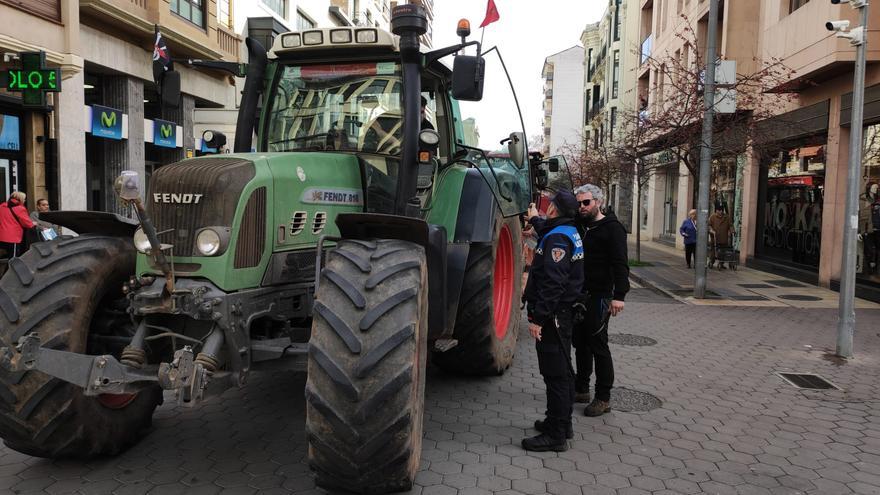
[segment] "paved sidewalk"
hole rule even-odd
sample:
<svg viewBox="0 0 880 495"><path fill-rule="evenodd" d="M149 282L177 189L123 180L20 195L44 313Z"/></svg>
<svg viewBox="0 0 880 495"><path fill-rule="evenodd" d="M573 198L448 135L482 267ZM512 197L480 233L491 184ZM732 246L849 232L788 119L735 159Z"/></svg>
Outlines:
<svg viewBox="0 0 880 495"><path fill-rule="evenodd" d="M857 310L859 328L855 336L856 358L844 363L827 356L834 343L834 309L705 307L641 302L634 299L611 325L617 393L625 389L649 393L662 400L661 406L646 412L628 412L613 398L611 413L595 419L576 415L575 434L569 452L533 454L519 448L521 437L534 434L530 424L543 414L545 396L533 345L523 318L515 365L504 376L480 378L449 376L431 367L426 392L422 463L413 494L430 495L546 494L577 495L774 494L880 494L880 343L880 310ZM256 373L243 390L231 390L198 409L177 408L170 401L157 410L153 431L142 442L116 458L52 461L26 456L0 446L0 493L33 494L318 494L307 464L304 425L303 375L289 372ZM795 389L773 373L782 371L817 372L844 390L810 391ZM654 338L656 345L643 347L616 344L624 333Z"/></svg>
<svg viewBox="0 0 880 495"><path fill-rule="evenodd" d="M656 289L687 304L706 305L813 308L838 308L838 293L824 288L739 265L736 270L725 270L711 269L707 271L707 298L702 300L693 298L694 270L686 268L684 252L665 244L643 240L641 244L641 260L652 266L631 267L631 277L644 286ZM856 298L856 308L880 309L880 304ZM635 260L635 244L633 236L629 236L629 257Z"/></svg>

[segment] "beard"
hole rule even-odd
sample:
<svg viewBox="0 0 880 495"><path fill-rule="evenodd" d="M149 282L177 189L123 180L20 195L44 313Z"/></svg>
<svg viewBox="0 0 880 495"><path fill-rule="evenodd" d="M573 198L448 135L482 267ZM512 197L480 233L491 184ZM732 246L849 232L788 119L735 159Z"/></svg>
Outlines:
<svg viewBox="0 0 880 495"><path fill-rule="evenodd" d="M580 212L579 213L580 218L589 223L594 221L597 215L597 210L594 209L586 213Z"/></svg>

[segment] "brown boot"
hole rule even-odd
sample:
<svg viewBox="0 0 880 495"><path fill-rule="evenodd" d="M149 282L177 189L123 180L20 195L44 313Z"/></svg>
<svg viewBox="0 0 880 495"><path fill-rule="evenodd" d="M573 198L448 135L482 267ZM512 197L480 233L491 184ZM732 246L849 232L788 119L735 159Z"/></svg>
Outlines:
<svg viewBox="0 0 880 495"><path fill-rule="evenodd" d="M579 403L590 403L591 399L591 396L589 391L585 391L587 392L576 392L574 398L574 402Z"/></svg>
<svg viewBox="0 0 880 495"><path fill-rule="evenodd" d="M597 417L611 411L610 405L608 401L602 401L597 399L592 402L586 407L584 412L585 416L592 417Z"/></svg>

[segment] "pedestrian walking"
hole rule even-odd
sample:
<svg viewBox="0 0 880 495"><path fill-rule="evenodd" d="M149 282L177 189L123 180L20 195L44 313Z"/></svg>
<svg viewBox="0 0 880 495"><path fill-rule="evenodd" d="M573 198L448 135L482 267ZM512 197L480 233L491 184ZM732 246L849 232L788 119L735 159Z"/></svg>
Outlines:
<svg viewBox="0 0 880 495"><path fill-rule="evenodd" d="M533 204L529 210L529 221L539 234L538 242L523 299L526 303L530 334L535 338L539 367L546 386L546 408L545 419L536 421L534 426L540 435L522 440L522 448L531 451L566 451L568 447L567 439L573 436L571 419L574 395L574 372L571 362L571 345L573 321L572 306L580 296L583 280L583 246L573 219L577 213L577 203L574 195L567 191L560 191L552 198L545 220L540 219Z"/></svg>
<svg viewBox="0 0 880 495"><path fill-rule="evenodd" d="M687 218L682 223L679 230L680 234L684 238L685 254L686 263L688 268L692 268L692 262L695 254L695 250L697 242L696 210L693 209L688 212Z"/></svg>
<svg viewBox="0 0 880 495"><path fill-rule="evenodd" d="M27 210L24 205L26 200L25 192L15 191L11 195L6 201L0 204L0 249L6 252L5 257L10 259L21 255L25 249L22 248L21 244L24 238L25 231L33 228L34 224L28 214Z"/></svg>
<svg viewBox="0 0 880 495"><path fill-rule="evenodd" d="M585 416L595 417L610 411L610 395L614 380L613 360L608 343L608 328L610 318L619 314L624 310L626 293L630 290L626 230L610 210L603 214L604 195L602 189L590 183L575 189L579 207L578 227L584 244L584 282L583 286L581 316L574 330L574 341L577 369L575 398L579 402L589 402L584 411ZM590 379L595 365L595 397L590 401Z"/></svg>
<svg viewBox="0 0 880 495"><path fill-rule="evenodd" d="M717 205L713 214L709 219L708 225L714 240L710 249L710 267L715 265L717 254L717 248L721 248L730 247L731 243L730 240L732 228L732 224L730 218L724 210L722 205ZM722 260L718 265L721 270L726 269Z"/></svg>

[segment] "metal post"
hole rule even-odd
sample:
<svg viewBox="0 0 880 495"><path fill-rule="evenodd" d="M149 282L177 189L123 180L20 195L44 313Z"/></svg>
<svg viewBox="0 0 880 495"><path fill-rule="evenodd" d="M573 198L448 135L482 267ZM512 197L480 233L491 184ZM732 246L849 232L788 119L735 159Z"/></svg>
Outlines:
<svg viewBox="0 0 880 495"><path fill-rule="evenodd" d="M708 243L709 189L711 170L712 142L713 132L717 34L718 0L710 0L708 17L706 65L704 84L704 111L699 176L699 193L697 209L697 239L695 267L694 297L700 299L705 297L706 286Z"/></svg>
<svg viewBox="0 0 880 495"><path fill-rule="evenodd" d="M855 325L854 299L858 217L858 177L862 162L862 140L865 73L868 13L868 3L861 7L861 26L865 35L863 40L857 47L853 88L853 94L848 174L847 179L847 192L844 225L844 240L841 267L839 302L838 331L836 349L836 356L847 358L853 357L853 337Z"/></svg>

